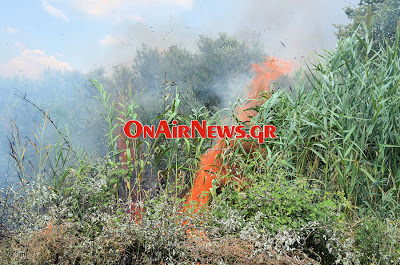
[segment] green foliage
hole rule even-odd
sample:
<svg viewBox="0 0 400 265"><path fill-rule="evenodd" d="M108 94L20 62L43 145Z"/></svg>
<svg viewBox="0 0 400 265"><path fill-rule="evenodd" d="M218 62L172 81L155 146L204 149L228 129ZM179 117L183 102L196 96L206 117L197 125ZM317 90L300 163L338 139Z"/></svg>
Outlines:
<svg viewBox="0 0 400 265"><path fill-rule="evenodd" d="M114 184L118 183L118 178L119 166L106 163L101 165L93 165L81 164L77 169L71 169L73 176L66 181L64 189L51 195L51 202L45 207L49 209L48 214L56 220L67 220L70 222L79 222L82 228L84 233L89 233L95 230L101 229L104 221L101 219L95 220L93 216L100 213L105 213L112 214L115 209L111 207L117 199Z"/></svg>
<svg viewBox="0 0 400 265"><path fill-rule="evenodd" d="M383 220L375 218L368 218L365 220L361 220L355 231L356 244L359 252L362 253L361 260L361 264L397 264L400 260L400 226L398 220L391 220L389 219Z"/></svg>
<svg viewBox="0 0 400 265"><path fill-rule="evenodd" d="M138 51L135 58L133 67L136 80L134 85L152 92L162 90L161 85L166 77L178 85L181 90L181 94L185 95L186 90L184 88L189 87L189 94L192 90L195 96L193 99L201 102L209 108L219 106L223 97L232 96L222 93L231 85L230 81L243 74L247 74L250 68L251 64L262 61L265 55L262 50L259 44L252 47L242 42L241 44L235 37L222 33L215 39L209 37L201 36L198 42L198 53L191 52L177 45L174 45L162 51L144 44Z"/></svg>
<svg viewBox="0 0 400 265"><path fill-rule="evenodd" d="M384 45L387 43L390 45L394 44L396 40L396 35L398 24L400 20L400 0L360 0L358 7L346 7L345 12L352 23L348 25L341 25L335 26L338 28L337 37L342 40L353 35L353 32L358 28L364 33L369 34L374 39L373 44L373 49L378 49L380 44Z"/></svg>
<svg viewBox="0 0 400 265"><path fill-rule="evenodd" d="M108 156L96 162L75 150L69 139L57 129L58 141L49 146L44 133L48 118L33 139L27 138L36 152L27 151L15 125L11 141L12 153L22 184L2 191L0 199L0 263L156 264L165 263L268 263L278 262L320 264L395 264L399 262L399 218L400 152L399 124L400 110L400 60L398 54L398 41L388 42L386 49L376 45L368 32L364 37L354 35L338 43L337 49L318 54L306 73L308 81L300 71L294 92L289 92L284 83L271 95L264 95L254 109L257 113L250 122L257 125L274 124L277 128L277 139L270 139L248 154L243 149L243 141L236 146L227 148L221 155L228 170L228 185L215 180L211 189L212 201L210 208L189 216L182 209L183 202L197 169L200 157L212 144L211 139L123 139L127 150L120 150L116 143L121 138L120 125L131 119L141 120L143 124L157 124L159 120L177 121L178 125L189 125L191 120L206 120L208 125L222 123L224 115L209 108L218 104L194 93L207 87L216 92L218 82L227 83L231 77L247 70L250 64L261 58L258 51L224 34L215 39L200 37L198 54L176 46L164 51L145 46L138 52L134 68L116 67L113 77L114 83L93 81L94 86L82 91L84 95L100 93L95 105L103 118ZM116 157L125 151L130 164L122 165ZM128 186L129 194L125 198L116 190L124 184ZM154 186L141 190L144 178ZM135 203L130 200L136 190L141 196ZM140 94L138 85L147 88L149 93ZM31 162L34 174L27 172L27 161ZM136 215L127 209L146 209ZM201 236L190 236L189 228ZM33 153L37 160L27 160ZM62 118L63 110L55 112ZM49 232L49 223L55 227Z"/></svg>
<svg viewBox="0 0 400 265"><path fill-rule="evenodd" d="M264 55L260 46L255 44L253 47L248 47L244 42L240 43L237 39L221 32L216 40L209 37L201 36L198 42L199 55L197 57L198 65L196 72L190 85L192 86L195 91L201 95L203 101L207 105L218 105L222 95L221 86L225 87L229 86L229 81L234 80L237 76L245 74L249 71L252 63L258 63L264 60Z"/></svg>
<svg viewBox="0 0 400 265"><path fill-rule="evenodd" d="M154 148L155 158L155 166L161 170L164 184L159 187L164 188L164 192L169 192L171 188L174 189L175 197L182 197L188 192L195 175L201 155L204 154L213 143L213 139L205 139L197 136L192 139L166 139L163 137L156 140L156 147ZM206 120L208 125L214 125L221 121L221 113L219 112L213 114L204 107L198 109L194 108L188 113L184 113L181 106L182 102L180 94L176 94L174 100L166 107L166 111L156 119L167 120L171 127L173 120L177 121L177 125L184 125L191 126L191 121L196 120L200 122Z"/></svg>
<svg viewBox="0 0 400 265"><path fill-rule="evenodd" d="M100 94L100 97L95 97L100 101L103 106L105 110L104 114L98 110L96 110L104 119L107 123L108 127L108 133L104 136L108 138L107 145L107 150L110 155L114 155L115 151L115 147L117 138L121 136L116 135L116 130L120 124L116 123L117 118L116 109L117 104L115 100L110 100L111 94L106 91L103 87L101 83L96 80L92 80L93 86L97 89Z"/></svg>
<svg viewBox="0 0 400 265"><path fill-rule="evenodd" d="M400 147L399 127L400 93L400 61L397 53L398 47L396 43L386 49L375 50L373 57L365 57L370 51L370 42L365 42L355 36L339 43L337 49L317 56L316 63L311 64L308 75L309 84L299 81L294 96L282 90L275 93L259 107L257 116L253 119L256 124L274 124L277 128L277 139L267 139L266 147L272 158L281 158L273 163L284 163L287 168L286 172L288 176L320 180L324 185L324 189L330 191L343 191L348 199L358 206L367 207L384 215L395 215L399 213L398 203Z"/></svg>
<svg viewBox="0 0 400 265"><path fill-rule="evenodd" d="M329 224L333 224L338 223L344 219L344 210L346 206L346 201L341 193L334 196L326 194L319 190L317 185L309 185L305 179L297 179L293 181L289 181L277 173L275 176L265 175L262 180L256 182L244 191L240 191L236 190L231 187L226 187L215 199L215 215L224 215L224 211L220 208L227 208L231 207L244 217L244 221L249 222L253 222L257 225L259 229L266 229L271 232L275 233L284 229L298 229L310 222L320 221Z"/></svg>

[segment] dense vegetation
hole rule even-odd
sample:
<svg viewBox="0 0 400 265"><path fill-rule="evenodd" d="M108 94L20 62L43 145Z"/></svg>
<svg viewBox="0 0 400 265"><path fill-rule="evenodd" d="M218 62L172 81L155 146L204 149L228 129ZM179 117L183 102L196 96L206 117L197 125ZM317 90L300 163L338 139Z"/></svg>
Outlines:
<svg viewBox="0 0 400 265"><path fill-rule="evenodd" d="M11 126L10 146L18 183L1 190L0 217L0 262L6 264L235 264L239 263L262 264L398 264L400 260L399 186L400 182L400 64L399 47L400 25L391 41L375 42L373 24L364 23L366 31L353 31L339 41L336 49L322 52L307 68L290 77L278 80L271 95L261 95L252 124L275 124L279 138L268 140L250 154L229 148L223 155L225 164L234 164L236 170L231 177L238 174L245 177L244 182L233 185L216 184L210 192L212 199L208 206L196 213L182 211L186 195L190 189L201 155L210 148L212 141L200 138L168 140L164 138L127 140L120 137L119 126L129 119L139 119L145 124L155 124L160 118L186 125L192 120L207 120L208 124L223 124L227 117L236 118L233 98L224 96L225 87L239 87L249 80L239 76L248 76L251 63L260 62L264 56L260 48L252 48L224 34L215 39L203 37L199 40L199 52L190 52L178 46L162 51L146 46L138 50L133 67L117 67L111 79L99 72L92 74L91 84L80 88L83 94L71 95L72 100L89 104L93 112L84 111L85 105L67 113L57 101L26 143L20 131L25 129L15 122ZM97 139L99 156L94 157L75 147L73 133L57 127L57 119L64 119L74 126L78 119L88 119L95 124L85 123L73 128L76 133L86 132L85 137ZM124 164L120 159L122 153L132 163ZM105 136L104 141L99 141L98 134ZM119 148L122 140L126 149Z"/></svg>
<svg viewBox="0 0 400 265"><path fill-rule="evenodd" d="M338 31L336 35L339 39L343 39L352 36L355 30L361 31L364 33L368 32L369 36L373 38L372 45L374 49L378 49L380 44L383 45L387 42L392 45L396 40L397 25L400 15L400 0L360 0L357 7L348 6L345 9L346 16L353 22L348 25L337 25Z"/></svg>

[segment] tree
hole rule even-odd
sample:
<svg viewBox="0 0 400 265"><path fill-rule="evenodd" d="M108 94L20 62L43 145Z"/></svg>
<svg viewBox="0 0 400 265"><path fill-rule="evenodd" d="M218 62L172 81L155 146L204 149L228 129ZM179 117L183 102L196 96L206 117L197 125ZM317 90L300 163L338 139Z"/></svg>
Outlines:
<svg viewBox="0 0 400 265"><path fill-rule="evenodd" d="M198 100L208 107L216 107L220 104L221 91L226 92L228 84L242 75L247 74L252 64L261 62L265 56L260 45L256 45L250 46L243 42L239 42L235 37L231 37L224 33L220 33L218 37L214 39L209 37L201 36L198 42L198 52L193 52L178 45L173 45L167 49L163 50L144 45L138 50L135 58L133 67L138 77L134 84L153 92L162 88L162 84L165 75L167 81L174 81L180 90L189 89L196 98Z"/></svg>
<svg viewBox="0 0 400 265"><path fill-rule="evenodd" d="M155 86L162 78L161 59L162 56L160 52L157 48L150 47L149 45L143 44L141 48L137 50L136 55L133 61L133 68L136 74L136 81L135 85L140 87L138 89L147 89L154 90Z"/></svg>
<svg viewBox="0 0 400 265"><path fill-rule="evenodd" d="M364 35L368 29L374 40L373 46L375 49L381 44L385 45L386 41L390 45L395 42L397 29L400 19L400 0L360 0L358 7L345 7L345 13L352 23L348 25L335 25L338 29L336 36L340 39L346 38L352 35L355 30L359 29L361 34L359 35Z"/></svg>
<svg viewBox="0 0 400 265"><path fill-rule="evenodd" d="M197 81L194 86L198 93L206 104L211 106L219 104L221 91L229 91L228 86L231 80L235 80L239 76L248 73L253 63L258 63L264 60L265 54L264 54L260 45L256 45L249 47L245 42L240 42L234 37L229 36L225 33L220 33L218 38L214 39L207 37L201 36L198 42L199 53L197 56L197 60L199 64L198 71L194 80Z"/></svg>

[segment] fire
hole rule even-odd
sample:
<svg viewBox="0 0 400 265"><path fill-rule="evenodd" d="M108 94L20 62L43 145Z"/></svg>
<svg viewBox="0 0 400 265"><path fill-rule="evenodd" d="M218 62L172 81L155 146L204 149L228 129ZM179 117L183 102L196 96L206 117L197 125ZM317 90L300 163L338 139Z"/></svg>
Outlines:
<svg viewBox="0 0 400 265"><path fill-rule="evenodd" d="M49 235L53 229L53 226L54 220L51 220L47 226L45 226L45 228L43 232L44 235Z"/></svg>
<svg viewBox="0 0 400 265"><path fill-rule="evenodd" d="M199 208L205 206L209 201L209 193L213 185L213 180L218 179L220 184L225 184L229 181L226 177L228 170L235 173L237 168L229 167L224 163L222 156L228 146L232 149L236 149L237 143L235 140L230 140L228 145L224 139L218 139L217 144L200 158L199 170L197 172L191 192L186 195L186 205L185 210L193 207L194 212L198 212ZM258 98L261 93L270 91L270 88L274 81L285 74L289 74L293 66L291 62L283 61L274 57L268 58L262 63L252 65L251 70L255 73L255 77L247 87L247 97L249 100L244 106L238 109L238 117L241 122L247 122L254 114L255 110L249 111L247 110L255 106ZM245 141L241 143L247 154L259 146L253 143ZM123 150L130 151L133 147L128 147L125 143L122 136L117 141L118 149ZM141 210L132 205L130 211L132 214L132 218L139 217ZM127 161L126 152L123 152L120 157L123 163L135 161L133 156L131 159L133 161ZM234 174L233 180L239 183L243 181L242 177ZM122 128L119 134L124 135ZM136 198L132 198L134 202Z"/></svg>
<svg viewBox="0 0 400 265"><path fill-rule="evenodd" d="M226 148L226 142L220 139L217 144L201 157L198 171L196 175L191 193L186 198L186 203L189 208L194 207L194 212L197 212L199 208L205 206L209 200L209 192L212 187L214 179L218 178L222 183L226 183L227 179L225 177L227 170L227 165L223 164L222 154ZM266 58L265 62L258 64L253 64L251 68L255 75L255 77L247 88L249 101L242 108L238 110L239 114L239 121L244 122L249 121L251 116L255 115L254 111L245 111L258 103L254 100L258 98L261 93L269 91L269 89L273 82L283 75L285 74L289 74L293 66L291 62L286 62L273 57L271 58ZM247 153L256 147L253 143L246 142L242 145ZM235 148L235 142L231 141L230 146ZM235 177L240 181L240 176Z"/></svg>
<svg viewBox="0 0 400 265"><path fill-rule="evenodd" d="M247 97L250 100L243 107L238 110L239 114L239 120L243 122L250 120L250 116L255 115L254 111L247 111L245 114L245 110L246 110L252 107L256 104L256 100L261 93L268 92L270 91L270 86L280 77L291 72L293 66L293 62L286 62L281 60L274 57L268 58L262 63L258 64L253 64L250 69L254 72L255 76L247 88L248 92Z"/></svg>
<svg viewBox="0 0 400 265"><path fill-rule="evenodd" d="M201 157L200 168L196 175L193 186L190 196L187 197L186 202L187 204L194 203L196 213L198 209L198 205L206 205L209 199L209 195L205 192L209 192L212 187L212 182L217 176L221 168L223 162L221 157L221 153L225 145L223 141L219 140L218 144L213 147L205 154Z"/></svg>

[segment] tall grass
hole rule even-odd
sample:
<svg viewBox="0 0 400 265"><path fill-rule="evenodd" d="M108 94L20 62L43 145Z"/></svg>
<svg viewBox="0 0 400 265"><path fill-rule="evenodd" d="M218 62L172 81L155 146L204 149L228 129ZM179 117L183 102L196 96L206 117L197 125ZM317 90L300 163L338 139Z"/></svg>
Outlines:
<svg viewBox="0 0 400 265"><path fill-rule="evenodd" d="M382 264L399 261L399 224L392 220L399 216L400 154L400 85L399 30L395 44L374 50L371 45L372 39L369 35L362 38L357 35L340 42L335 50L317 54L306 73L299 71L294 91L279 89L269 95L263 95L250 124L274 124L277 128L277 139L268 139L261 147L247 153L238 148L227 148L221 155L233 174L243 177L243 183L231 181L234 187L215 185L210 192L212 196L211 211L202 213L182 223L181 199L189 190L191 182L198 168L200 158L212 144L212 139L125 139L119 127L129 120L136 119L147 125L156 125L160 119L167 120L170 126L175 119L178 125L190 125L191 120L206 120L208 125L222 123L221 115L202 107L196 108L190 99L182 97L172 82L164 81L160 100L150 95L161 111L156 115L141 112L140 104L151 104L132 96L132 87L105 88L97 81L93 81L104 109L99 112L108 126L106 141L108 155L99 163L94 163L82 154L77 154L69 140L57 129L59 141L50 147L46 142L45 129L51 120L44 111L44 125L38 126L34 138L28 139L37 157L33 166L27 158L26 144L21 140L15 122L10 140L11 154L24 187L15 191L12 186L0 198L0 239L13 239L0 246L0 260L33 262L49 260L71 263L79 262L120 264L173 262L193 263L198 261L229 262L240 252L243 262L256 258L259 252L263 259L270 255L293 257L307 255L323 264L342 263L360 259L360 264ZM213 244L222 253L204 252L201 243L188 238L186 222L205 230L210 244L204 244L204 250ZM140 222L125 211L135 199L146 208ZM244 243L237 243L237 249L223 248L225 243L215 244L226 236L240 238ZM146 180L160 190L142 202L139 195L150 192L143 184ZM125 197L115 193L118 186L125 186L128 190ZM117 160L125 151L126 165ZM126 147L120 148L121 138ZM26 170L32 166L32 174ZM49 229L42 231L46 224ZM348 199L354 207L349 207Z"/></svg>
<svg viewBox="0 0 400 265"><path fill-rule="evenodd" d="M318 180L325 189L344 191L347 197L357 206L362 206L384 215L399 215L400 177L400 59L398 55L399 32L396 43L391 46L381 47L377 50L371 50L371 38L361 38L357 35L340 42L335 51L326 51L315 56L315 62L308 65L308 82L304 81L300 71L296 91L293 95L285 91L277 91L258 108L258 115L253 119L260 124L273 123L277 128L278 140L269 140L266 148L270 157L270 165L275 165L269 170L273 170L278 166L285 166L288 175Z"/></svg>
<svg viewBox="0 0 400 265"><path fill-rule="evenodd" d="M162 107L160 114L152 116L142 110L140 105L153 104L154 101L145 102L146 97L139 98L139 94L132 98L131 85L127 89L128 93L123 93L127 88L116 88L119 94L116 98L96 80L91 81L101 96L96 97L104 107L104 111L98 111L108 125L107 141L108 149L108 158L117 163L121 153L126 154L126 170L120 174L124 175L122 185L126 187L128 198L132 195L137 199L152 188L157 189L158 193L173 194L175 198L181 198L188 192L197 169L200 157L211 145L214 140L197 137L193 139L167 139L163 136L157 139L144 138L131 139L124 137L121 127L129 120L138 120L146 125L158 125L159 120L166 120L171 127L174 120L180 125L191 125L191 120L207 120L208 126L222 121L220 112L213 112L203 107L198 108L182 106L182 95L178 91L175 82L167 81L165 76L158 102ZM127 145L123 151L117 142L121 140Z"/></svg>

